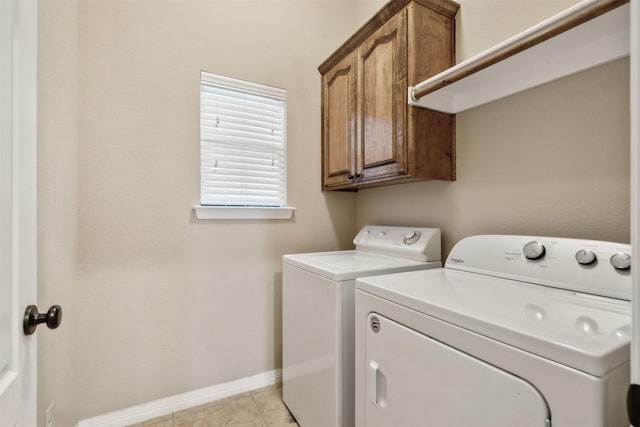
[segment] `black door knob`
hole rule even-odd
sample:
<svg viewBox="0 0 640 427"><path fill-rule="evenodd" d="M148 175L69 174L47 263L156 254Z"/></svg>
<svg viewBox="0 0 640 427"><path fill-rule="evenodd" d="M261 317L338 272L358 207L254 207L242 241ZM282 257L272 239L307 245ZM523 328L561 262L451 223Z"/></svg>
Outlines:
<svg viewBox="0 0 640 427"><path fill-rule="evenodd" d="M38 324L45 323L51 329L55 329L60 326L62 319L62 308L58 305L51 306L47 312L42 314L38 313L37 306L31 305L26 308L23 320L23 330L26 335L32 335L36 331Z"/></svg>

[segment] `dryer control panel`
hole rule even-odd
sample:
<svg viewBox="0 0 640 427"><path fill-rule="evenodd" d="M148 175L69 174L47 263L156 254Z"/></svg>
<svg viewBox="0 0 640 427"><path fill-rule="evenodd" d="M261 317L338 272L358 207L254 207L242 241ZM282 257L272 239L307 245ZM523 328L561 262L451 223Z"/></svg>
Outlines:
<svg viewBox="0 0 640 427"><path fill-rule="evenodd" d="M446 268L468 271L591 294L627 300L631 300L631 245L612 242L577 239L530 236L492 235L481 235L466 238L457 243L450 253L445 265Z"/></svg>
<svg viewBox="0 0 640 427"><path fill-rule="evenodd" d="M437 261L441 260L441 233L439 228L388 226L366 225L360 231L353 240L356 250L381 254L419 261Z"/></svg>

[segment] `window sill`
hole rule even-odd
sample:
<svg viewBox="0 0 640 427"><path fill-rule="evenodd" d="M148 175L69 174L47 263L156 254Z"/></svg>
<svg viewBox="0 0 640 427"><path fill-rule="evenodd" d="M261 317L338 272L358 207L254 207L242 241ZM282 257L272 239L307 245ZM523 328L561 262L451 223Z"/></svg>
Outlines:
<svg viewBox="0 0 640 427"><path fill-rule="evenodd" d="M272 219L287 220L292 218L293 212L296 208L294 207L245 207L223 206L194 206L196 217L201 220L206 219Z"/></svg>

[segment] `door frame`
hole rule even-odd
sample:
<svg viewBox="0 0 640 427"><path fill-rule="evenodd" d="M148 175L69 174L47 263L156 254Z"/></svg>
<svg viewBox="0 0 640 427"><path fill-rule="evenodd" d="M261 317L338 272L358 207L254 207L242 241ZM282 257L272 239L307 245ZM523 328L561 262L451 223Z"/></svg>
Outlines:
<svg viewBox="0 0 640 427"><path fill-rule="evenodd" d="M640 121L637 117L640 113L640 78L638 74L640 70L640 4L636 1L631 1L630 26L630 134L631 180L630 184L631 192L631 215L632 279L633 284L632 299L632 329L631 352L631 384L640 384L640 254L640 135Z"/></svg>

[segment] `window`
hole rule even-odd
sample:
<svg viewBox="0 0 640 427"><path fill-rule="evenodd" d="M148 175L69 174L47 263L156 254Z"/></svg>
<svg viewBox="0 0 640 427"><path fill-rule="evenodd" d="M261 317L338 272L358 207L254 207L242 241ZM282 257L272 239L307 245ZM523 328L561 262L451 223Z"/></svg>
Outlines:
<svg viewBox="0 0 640 427"><path fill-rule="evenodd" d="M199 217L224 218L269 218L285 216L290 219L293 208L286 208L286 90L216 75L201 71L200 93L201 97L201 205L195 209Z"/></svg>

